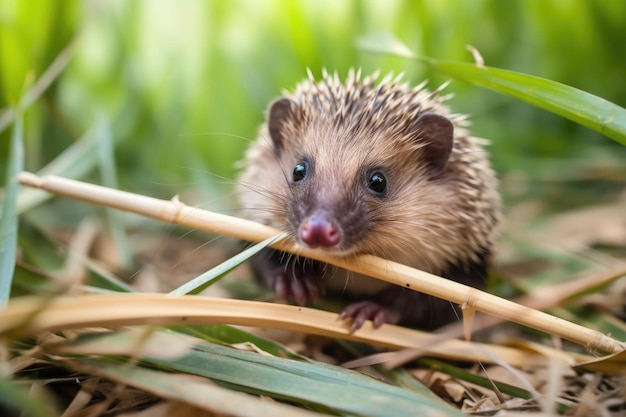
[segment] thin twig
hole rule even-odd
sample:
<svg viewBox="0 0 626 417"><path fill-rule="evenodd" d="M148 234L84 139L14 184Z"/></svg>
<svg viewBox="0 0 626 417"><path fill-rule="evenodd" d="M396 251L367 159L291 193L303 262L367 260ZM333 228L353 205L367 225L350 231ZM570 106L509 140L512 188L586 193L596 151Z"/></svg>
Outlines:
<svg viewBox="0 0 626 417"><path fill-rule="evenodd" d="M614 339L599 332L537 310L514 303L496 296L435 275L370 255L362 255L341 258L329 255L321 251L308 249L289 242L278 241L271 247L335 265L348 270L374 277L405 288L422 292L473 309L545 332L569 340L585 347L589 350L613 353L626 349L626 343ZM39 177L31 173L23 172L18 179L22 184L43 189L56 194L142 215L166 222L190 227L253 242L258 242L280 233L276 229L250 221L187 206L176 198L169 201L148 197L77 181L53 176Z"/></svg>

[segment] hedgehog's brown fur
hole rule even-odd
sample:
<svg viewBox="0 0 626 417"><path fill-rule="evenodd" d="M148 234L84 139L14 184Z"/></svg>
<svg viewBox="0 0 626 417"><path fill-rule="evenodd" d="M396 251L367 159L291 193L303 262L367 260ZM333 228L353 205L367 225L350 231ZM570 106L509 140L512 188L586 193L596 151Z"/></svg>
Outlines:
<svg viewBox="0 0 626 417"><path fill-rule="evenodd" d="M341 83L338 76L324 73L322 81L316 81L313 76L299 84L293 94L285 93L290 102L289 110L278 124L282 138L278 146L266 124L260 135L247 152L239 188L241 205L245 217L286 230L298 242L297 223L302 220L295 213L304 210L289 185L289 178L294 167L304 155L315 160L315 189L306 191L341 215L359 205L359 212L345 219L346 227L357 223L356 239L347 238L333 251L338 254L370 253L438 274L444 274L451 265L462 266L485 261L484 256L490 253L498 230L500 206L496 180L483 147L486 141L469 136L464 127L466 117L451 113L443 103L448 97L437 95L440 91L429 92L420 85L412 89L398 77L387 76L377 84L378 73L360 80L360 72L351 71L345 83ZM423 158L429 145L421 142L412 129L414 121L424 113L433 113L447 117L454 124L454 142L452 151L442 172L430 178ZM377 200L356 191L361 173L371 167L384 167L391 190L385 198ZM344 288L348 283L345 275L336 274L325 281L332 287ZM349 283L355 294L363 283L360 277L353 277Z"/></svg>

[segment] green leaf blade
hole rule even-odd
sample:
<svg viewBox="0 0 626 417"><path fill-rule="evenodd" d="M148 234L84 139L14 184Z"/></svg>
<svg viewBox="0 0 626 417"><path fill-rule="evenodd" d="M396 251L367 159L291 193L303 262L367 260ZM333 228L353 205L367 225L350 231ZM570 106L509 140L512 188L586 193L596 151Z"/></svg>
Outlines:
<svg viewBox="0 0 626 417"><path fill-rule="evenodd" d="M10 296L11 286L14 274L17 249L17 238L18 226L16 206L17 196L19 190L18 175L23 170L24 156L23 120L21 112L16 117L13 129L9 159L7 167L7 180L4 192L4 198L2 204L2 211L0 221L0 307L6 305Z"/></svg>
<svg viewBox="0 0 626 417"><path fill-rule="evenodd" d="M478 66L473 64L424 59L432 68L456 79L487 88L511 96L562 116L601 133L621 143L626 145L626 110L606 100L570 86L543 78L517 72L490 67Z"/></svg>
<svg viewBox="0 0 626 417"><path fill-rule="evenodd" d="M197 294L211 285L217 282L229 272L268 246L285 237L284 232L260 242L233 257L216 266L210 270L191 280L168 293L174 295Z"/></svg>
<svg viewBox="0 0 626 417"><path fill-rule="evenodd" d="M207 377L225 386L255 394L263 394L299 403L314 405L350 415L367 416L414 416L416 411L425 416L462 416L458 410L429 396L422 396L410 391L386 384L361 374L334 366L320 363L304 362L246 352L207 343L199 343L184 357L172 360L165 360L157 358L144 358L145 362L181 372Z"/></svg>

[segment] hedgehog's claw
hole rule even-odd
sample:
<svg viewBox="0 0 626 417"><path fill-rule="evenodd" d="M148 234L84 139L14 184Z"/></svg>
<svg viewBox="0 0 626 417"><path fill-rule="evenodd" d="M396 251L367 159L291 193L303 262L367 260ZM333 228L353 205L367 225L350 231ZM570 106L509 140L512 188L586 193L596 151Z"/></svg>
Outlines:
<svg viewBox="0 0 626 417"><path fill-rule="evenodd" d="M352 323L349 331L352 333L361 328L367 320L371 320L374 328L380 328L384 323L394 324L398 323L400 316L398 312L382 306L372 301L363 301L348 305L342 312L339 318L341 320L352 319Z"/></svg>
<svg viewBox="0 0 626 417"><path fill-rule="evenodd" d="M310 302L314 303L325 294L325 289L322 280L313 274L304 273L300 275L295 274L291 271L287 270L283 270L274 277L273 288L276 294L283 299L287 300L292 297L298 305L302 306Z"/></svg>

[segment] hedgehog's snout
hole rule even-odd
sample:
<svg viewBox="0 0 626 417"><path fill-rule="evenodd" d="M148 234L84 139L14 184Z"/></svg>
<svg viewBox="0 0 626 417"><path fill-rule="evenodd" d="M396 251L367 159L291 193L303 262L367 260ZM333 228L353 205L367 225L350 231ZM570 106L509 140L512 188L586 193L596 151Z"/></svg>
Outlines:
<svg viewBox="0 0 626 417"><path fill-rule="evenodd" d="M338 246L342 239L342 233L340 228L335 221L324 216L311 216L303 221L299 229L299 236L301 241L308 246L312 248L332 249Z"/></svg>

